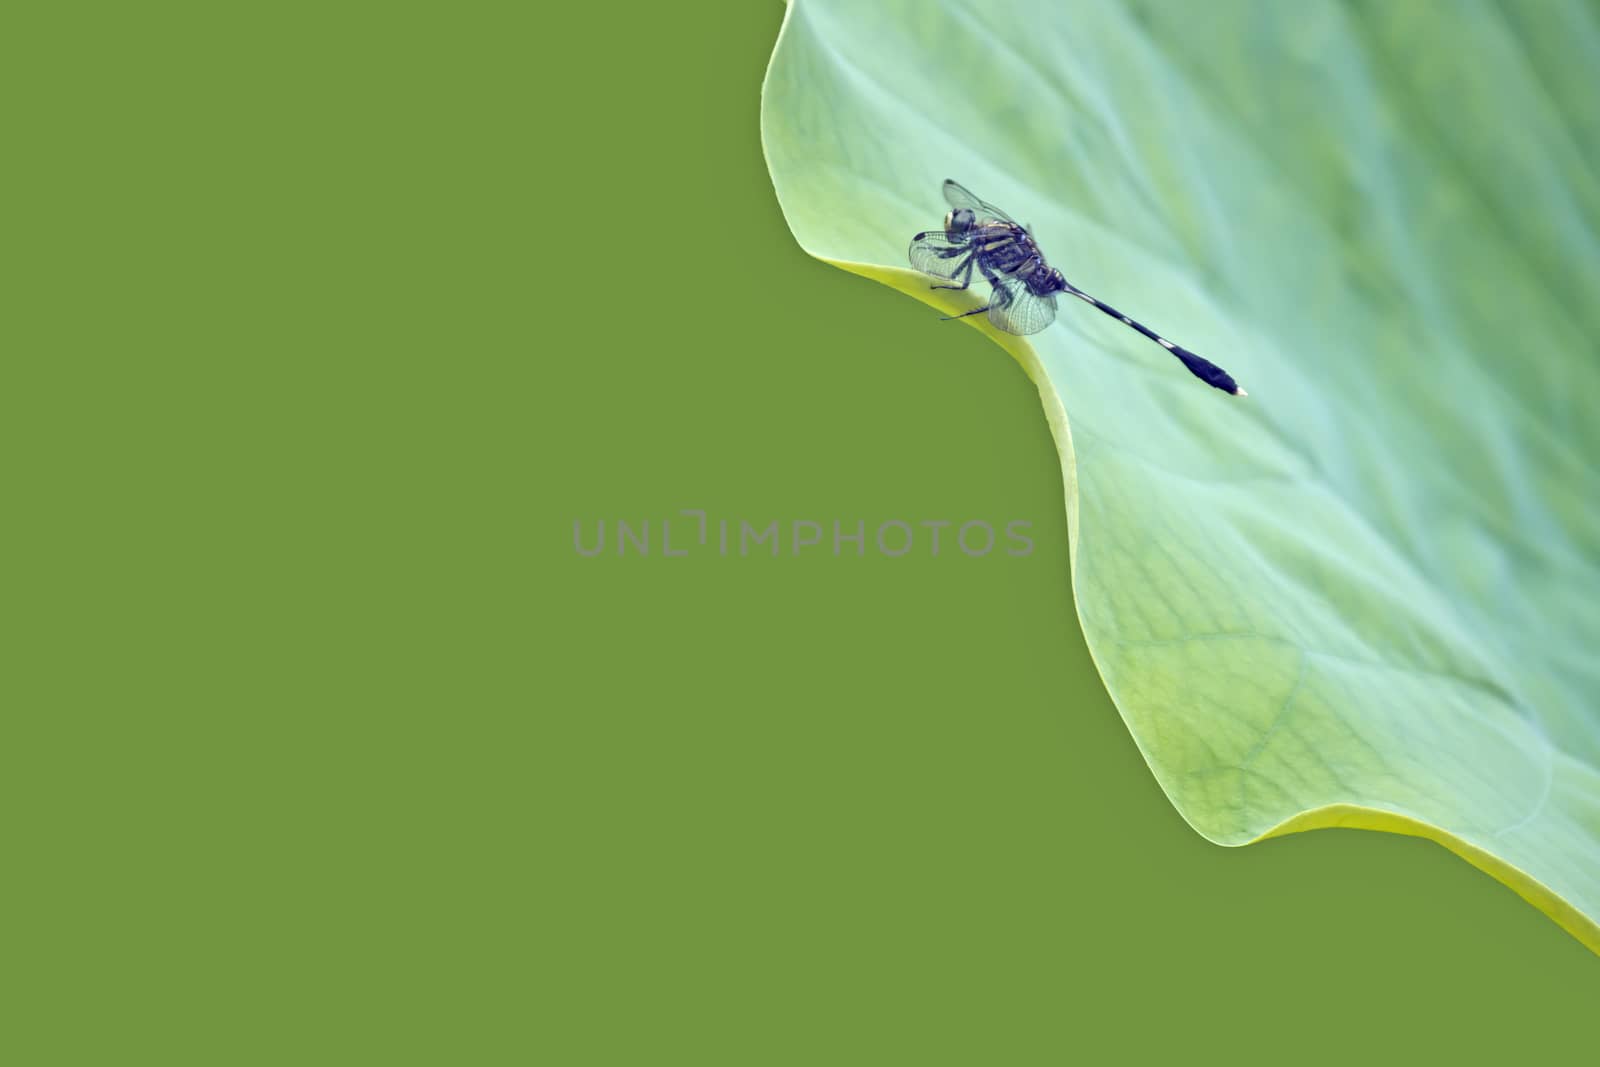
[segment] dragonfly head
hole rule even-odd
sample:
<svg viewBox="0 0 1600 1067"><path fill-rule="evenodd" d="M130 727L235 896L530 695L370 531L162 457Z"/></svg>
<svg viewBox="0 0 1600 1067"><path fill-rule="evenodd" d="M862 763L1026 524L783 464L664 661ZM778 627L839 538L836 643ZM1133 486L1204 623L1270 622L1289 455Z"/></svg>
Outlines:
<svg viewBox="0 0 1600 1067"><path fill-rule="evenodd" d="M947 233L964 233L972 227L976 220L975 213L969 208L958 208L948 213L945 218L944 228Z"/></svg>

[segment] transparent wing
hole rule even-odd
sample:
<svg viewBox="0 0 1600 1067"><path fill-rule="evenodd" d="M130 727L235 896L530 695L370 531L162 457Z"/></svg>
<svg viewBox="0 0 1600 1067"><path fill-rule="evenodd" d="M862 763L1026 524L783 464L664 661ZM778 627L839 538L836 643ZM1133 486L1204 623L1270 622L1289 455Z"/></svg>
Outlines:
<svg viewBox="0 0 1600 1067"><path fill-rule="evenodd" d="M943 186L944 197L953 208L970 210L976 215L979 222L994 221L1001 221L1015 224L1015 220L995 206L983 201L955 181L947 179Z"/></svg>
<svg viewBox="0 0 1600 1067"><path fill-rule="evenodd" d="M915 269L938 278L951 279L963 265L969 250L968 243L964 240L951 239L942 229L917 234L913 239L908 250L909 261Z"/></svg>
<svg viewBox="0 0 1600 1067"><path fill-rule="evenodd" d="M1054 321L1057 308L1054 294L1039 296L1032 293L1024 282L1016 278L1006 278L993 288L987 316L994 326L1012 334L1026 335L1040 332Z"/></svg>

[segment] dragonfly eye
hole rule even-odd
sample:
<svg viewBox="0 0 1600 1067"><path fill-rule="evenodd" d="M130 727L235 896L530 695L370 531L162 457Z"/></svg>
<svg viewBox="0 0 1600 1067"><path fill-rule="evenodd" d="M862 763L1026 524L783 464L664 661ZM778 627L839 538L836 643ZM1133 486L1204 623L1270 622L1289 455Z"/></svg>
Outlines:
<svg viewBox="0 0 1600 1067"><path fill-rule="evenodd" d="M957 233L963 233L974 224L976 216L972 210L965 208L959 208L948 213L945 219L945 226L946 232Z"/></svg>

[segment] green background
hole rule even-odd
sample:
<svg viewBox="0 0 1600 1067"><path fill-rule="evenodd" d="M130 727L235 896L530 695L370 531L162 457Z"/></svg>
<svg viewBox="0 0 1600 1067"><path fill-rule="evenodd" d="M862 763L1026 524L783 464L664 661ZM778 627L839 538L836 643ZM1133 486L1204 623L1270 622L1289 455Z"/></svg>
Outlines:
<svg viewBox="0 0 1600 1067"><path fill-rule="evenodd" d="M1430 843L1332 830L1226 851L1192 833L1162 796L1099 683L1072 612L1060 471L1033 385L996 346L884 288L806 258L784 227L759 151L758 90L783 7L760 2L533 9L509 5L109 9L13 23L5 36L18 192L8 206L12 276L6 425L14 670L7 745L6 1059L26 1063L1046 1063L1213 1056L1241 1062L1469 1062L1587 1056L1600 961L1508 890ZM663 520L685 507L734 520L1031 520L1032 557L794 557L578 558L572 522Z"/></svg>

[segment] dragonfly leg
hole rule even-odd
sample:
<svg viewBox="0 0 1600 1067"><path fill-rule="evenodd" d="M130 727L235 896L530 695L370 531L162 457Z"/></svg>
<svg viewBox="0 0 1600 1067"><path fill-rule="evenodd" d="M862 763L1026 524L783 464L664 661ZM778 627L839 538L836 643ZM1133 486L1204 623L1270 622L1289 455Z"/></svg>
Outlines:
<svg viewBox="0 0 1600 1067"><path fill-rule="evenodd" d="M1004 308L1010 304L1010 295L1001 283L1001 279L987 266L980 263L976 266L990 284L992 289L991 302L957 315L944 317L943 322L987 312L994 306ZM972 265L970 261L966 268L969 279Z"/></svg>
<svg viewBox="0 0 1600 1067"><path fill-rule="evenodd" d="M1004 308L1010 304L1011 298L1009 293L1002 284L1002 281L995 272L985 265L980 264L979 268L992 288L992 303Z"/></svg>
<svg viewBox="0 0 1600 1067"><path fill-rule="evenodd" d="M949 321L982 313L987 312L990 307L989 303L957 315L942 317L941 321Z"/></svg>
<svg viewBox="0 0 1600 1067"><path fill-rule="evenodd" d="M958 277L962 278L959 285L930 285L930 289L964 290L969 287L976 256L969 256L965 263L960 266L951 275L952 282Z"/></svg>

